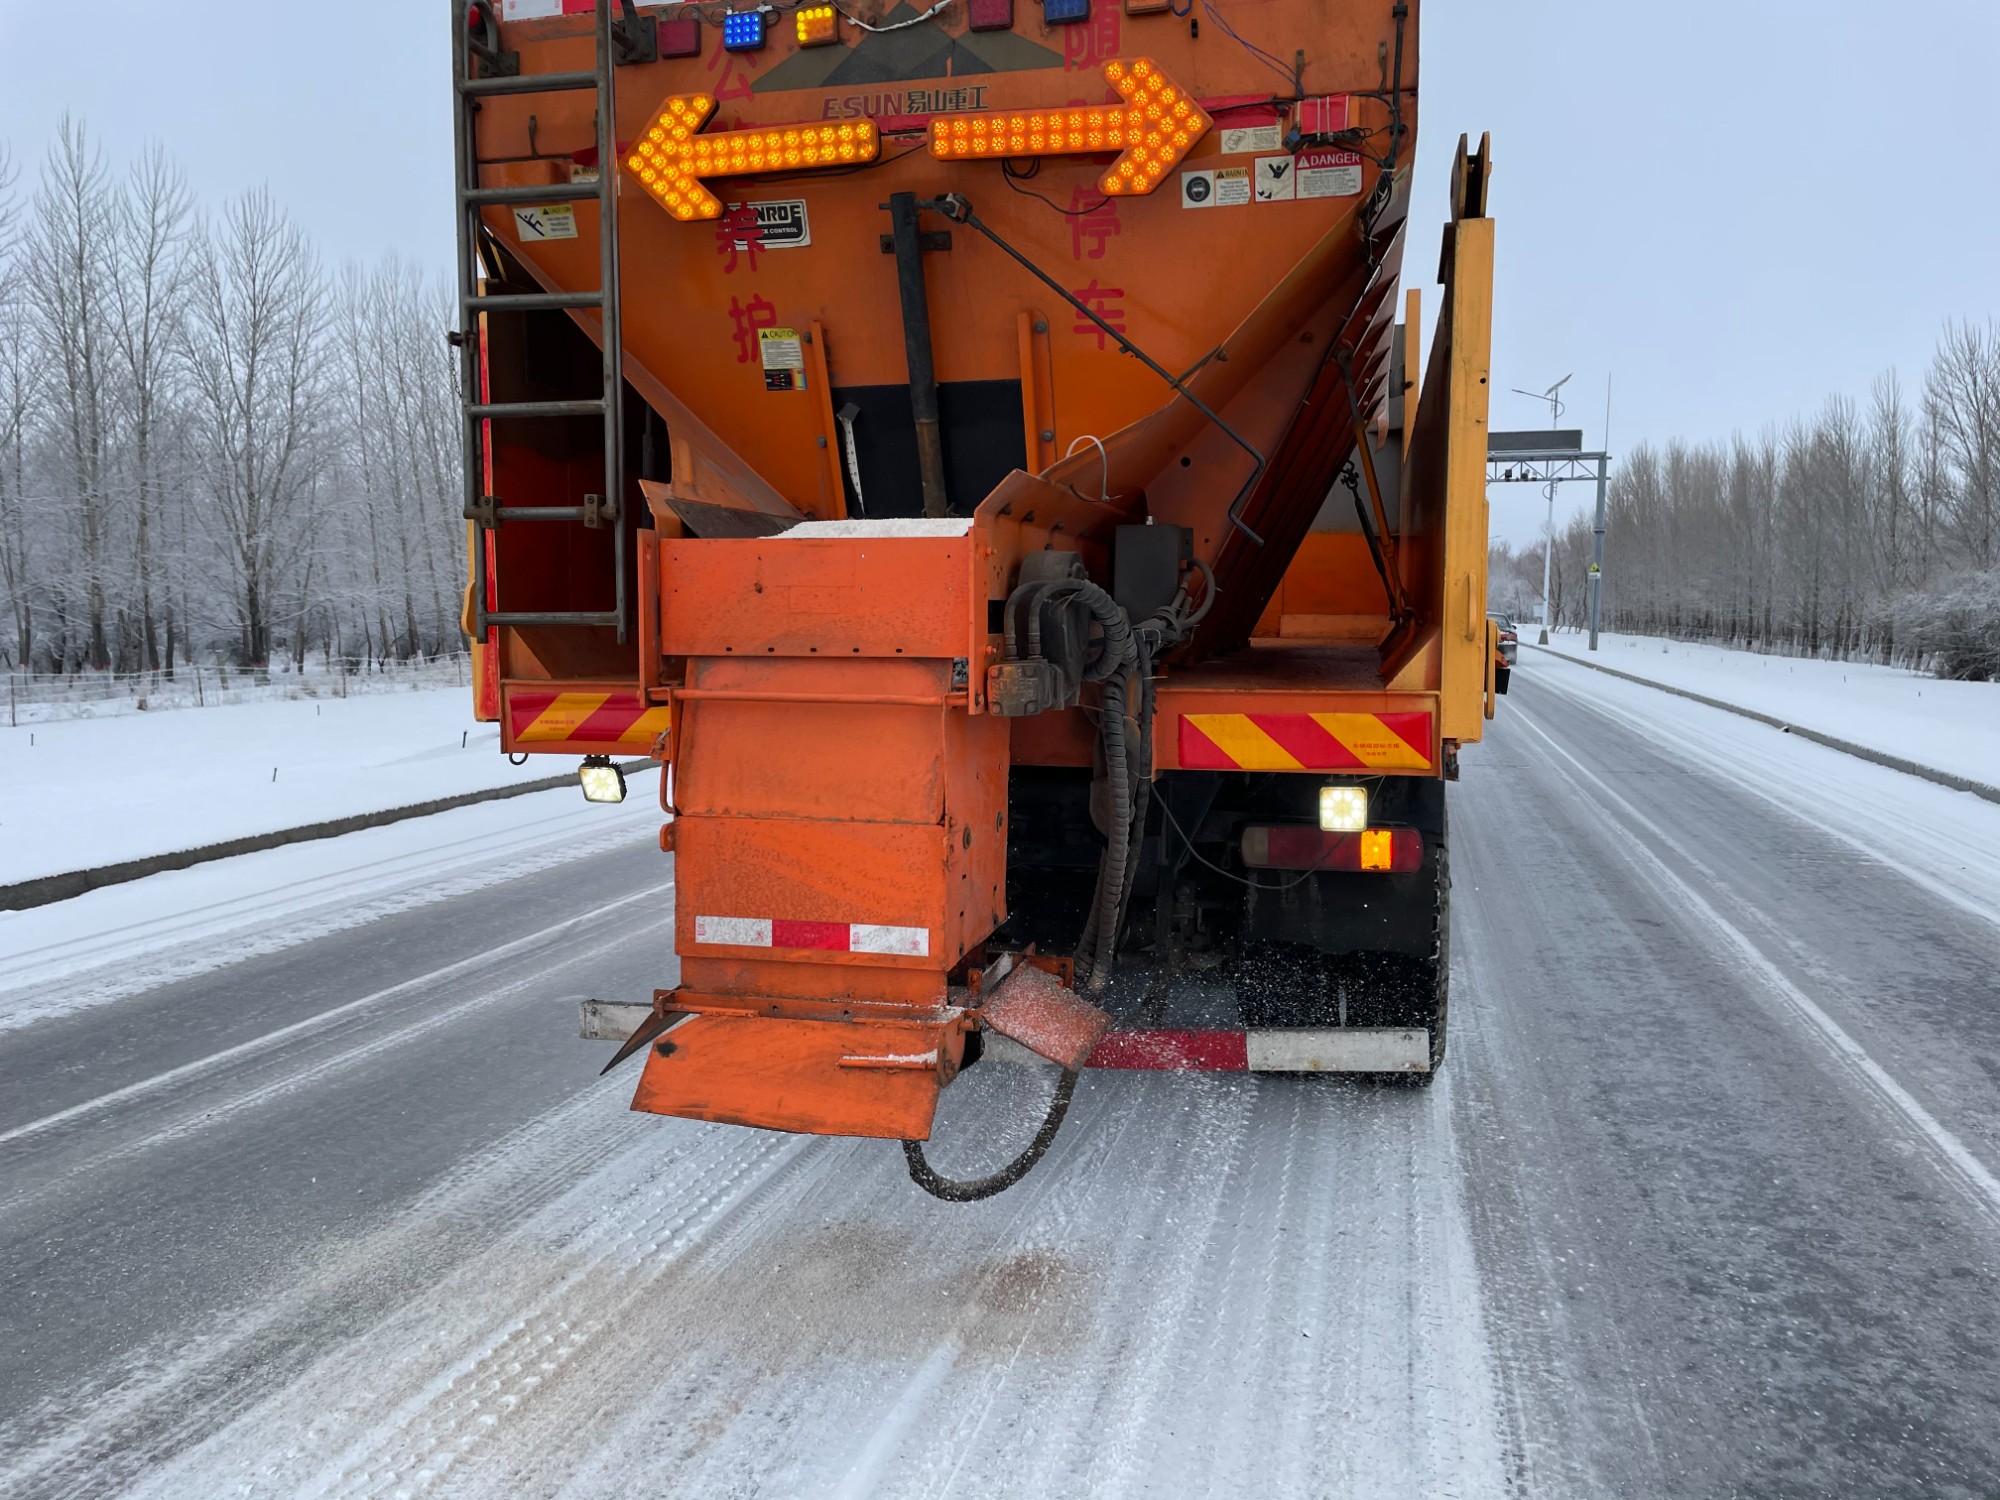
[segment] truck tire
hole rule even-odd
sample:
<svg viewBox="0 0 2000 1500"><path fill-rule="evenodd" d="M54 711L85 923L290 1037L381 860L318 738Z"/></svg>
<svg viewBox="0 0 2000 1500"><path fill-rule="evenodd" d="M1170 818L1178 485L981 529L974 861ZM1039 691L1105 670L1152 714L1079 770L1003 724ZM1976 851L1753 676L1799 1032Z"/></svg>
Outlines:
<svg viewBox="0 0 2000 1500"><path fill-rule="evenodd" d="M1448 855L1448 819L1445 831L1439 838L1437 866L1437 933L1435 993L1435 1006L1431 1022L1430 1073L1408 1076L1420 1086L1427 1086L1434 1081L1444 1062L1447 1047L1450 977L1450 879Z"/></svg>
<svg viewBox="0 0 2000 1500"><path fill-rule="evenodd" d="M1408 951L1324 954L1302 943L1264 942L1246 947L1237 970L1238 1009L1246 1029L1325 1027L1342 1025L1423 1028L1429 1031L1431 1072L1381 1075L1386 1080L1409 1086L1428 1086L1443 1064L1447 1046L1450 969L1450 876L1448 854L1448 817L1440 807L1438 831L1429 836L1434 844L1430 953L1419 956ZM1343 985L1350 1000L1344 1015L1341 1002Z"/></svg>

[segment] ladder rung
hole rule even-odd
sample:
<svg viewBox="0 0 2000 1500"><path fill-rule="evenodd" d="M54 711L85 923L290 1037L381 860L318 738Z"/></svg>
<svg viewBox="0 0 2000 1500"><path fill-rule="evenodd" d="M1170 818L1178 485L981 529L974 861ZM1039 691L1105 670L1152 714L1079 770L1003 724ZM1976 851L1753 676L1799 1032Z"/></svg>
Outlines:
<svg viewBox="0 0 2000 1500"><path fill-rule="evenodd" d="M461 191L461 203L474 206L547 204L598 199L601 195L601 182L470 188Z"/></svg>
<svg viewBox="0 0 2000 1500"><path fill-rule="evenodd" d="M583 506L512 507L501 506L495 508L492 514L501 523L520 521L570 521L585 520L587 513Z"/></svg>
<svg viewBox="0 0 2000 1500"><path fill-rule="evenodd" d="M584 400L506 403L471 403L466 405L465 414L468 418L501 420L527 418L550 418L584 416L602 416L606 408L603 398Z"/></svg>
<svg viewBox="0 0 2000 1500"><path fill-rule="evenodd" d="M468 97L566 92L597 89L597 75L589 70L535 75L523 75L459 80L459 92Z"/></svg>
<svg viewBox="0 0 2000 1500"><path fill-rule="evenodd" d="M578 292L476 295L466 300L466 310L474 312L525 311L553 309L600 307L604 301L601 291Z"/></svg>
<svg viewBox="0 0 2000 1500"><path fill-rule="evenodd" d="M505 613L489 612L484 617L488 626L598 626L617 627L621 622L621 616L615 611L598 613L522 612Z"/></svg>

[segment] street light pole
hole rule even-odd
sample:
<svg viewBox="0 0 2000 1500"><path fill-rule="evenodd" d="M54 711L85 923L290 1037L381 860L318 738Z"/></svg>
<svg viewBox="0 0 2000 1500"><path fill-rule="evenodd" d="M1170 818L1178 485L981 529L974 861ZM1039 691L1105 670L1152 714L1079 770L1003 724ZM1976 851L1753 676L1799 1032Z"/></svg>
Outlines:
<svg viewBox="0 0 2000 1500"><path fill-rule="evenodd" d="M1553 518L1558 482L1552 477L1547 485L1548 515L1545 532L1544 571L1542 598L1542 618L1539 643L1546 646L1550 642L1551 610L1552 558L1555 541ZM1544 392L1536 393L1515 388L1515 393L1549 403L1551 410L1551 433L1555 431L1566 407L1559 393L1574 375L1566 375Z"/></svg>
<svg viewBox="0 0 2000 1500"><path fill-rule="evenodd" d="M1597 491L1594 524L1593 559L1588 581L1589 651L1598 651L1602 584L1602 570L1605 542L1608 481L1608 454L1599 454L1597 468Z"/></svg>

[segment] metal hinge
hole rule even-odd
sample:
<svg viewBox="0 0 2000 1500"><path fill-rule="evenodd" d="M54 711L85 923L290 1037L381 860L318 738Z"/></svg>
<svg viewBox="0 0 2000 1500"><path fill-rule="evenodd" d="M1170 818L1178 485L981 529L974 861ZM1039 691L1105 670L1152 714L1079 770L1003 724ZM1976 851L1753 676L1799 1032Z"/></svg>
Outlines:
<svg viewBox="0 0 2000 1500"><path fill-rule="evenodd" d="M599 529L607 525L616 526L620 516L620 508L617 498L595 495L586 495L582 501L583 523L586 528Z"/></svg>
<svg viewBox="0 0 2000 1500"><path fill-rule="evenodd" d="M500 523L500 503L498 497L488 495L466 506L463 511L464 519L476 522L490 529L497 529Z"/></svg>

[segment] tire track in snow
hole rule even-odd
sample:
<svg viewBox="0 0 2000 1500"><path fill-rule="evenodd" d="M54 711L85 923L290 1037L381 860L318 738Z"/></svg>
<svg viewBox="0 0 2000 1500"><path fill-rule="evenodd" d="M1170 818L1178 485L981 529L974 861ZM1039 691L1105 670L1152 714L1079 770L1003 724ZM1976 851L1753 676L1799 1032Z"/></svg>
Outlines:
<svg viewBox="0 0 2000 1500"><path fill-rule="evenodd" d="M431 1278L185 1451L140 1476L138 1494L426 1495L835 1494L841 1485L877 1496L1498 1493L1498 1445L1466 1436L1491 1429L1472 1275L1441 1247L1408 1240L1445 1233L1451 1210L1412 1212L1411 1194L1449 1197L1441 1094L1200 1075L1091 1075L1057 1150L1017 1192L982 1206L941 1206L909 1185L891 1143L805 1141L615 1114L608 1092L542 1129L590 1166L534 1212L459 1246ZM987 1070L982 1089L954 1098L953 1138L1018 1131L1034 1091ZM1450 1289L1448 1331L1406 1323L1408 1267L1434 1267ZM479 1218L489 1170L469 1174L425 1210ZM1352 1392L1387 1383L1375 1409L1326 1420L1323 1391L1351 1408ZM1371 1441L1378 1446L1341 1472L1328 1454ZM1450 1366L1427 1393L1408 1371Z"/></svg>
<svg viewBox="0 0 2000 1500"><path fill-rule="evenodd" d="M1995 1225L2000 1225L2000 1177L1887 1070L1693 886L1641 840L1610 840L1611 847L1662 897L1665 907L1687 911L1719 937L1741 966L1760 978L1763 990L1786 1007L1803 1024L1801 1028L1853 1080L1876 1098L1924 1150L1938 1171ZM1518 717L1570 767L1557 772L1580 793L1593 797L1701 875L1711 890L1721 888L1712 871L1695 855L1567 751L1525 714Z"/></svg>

